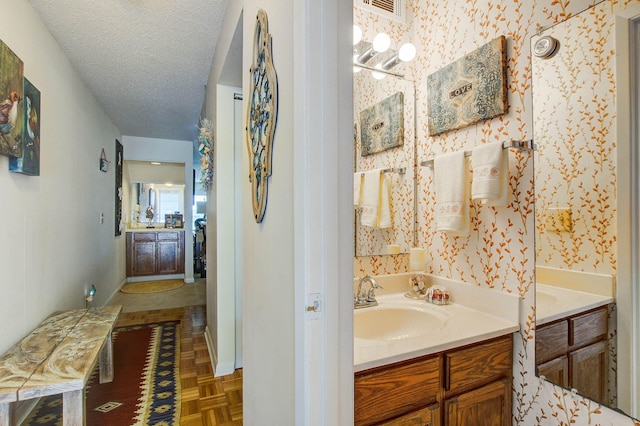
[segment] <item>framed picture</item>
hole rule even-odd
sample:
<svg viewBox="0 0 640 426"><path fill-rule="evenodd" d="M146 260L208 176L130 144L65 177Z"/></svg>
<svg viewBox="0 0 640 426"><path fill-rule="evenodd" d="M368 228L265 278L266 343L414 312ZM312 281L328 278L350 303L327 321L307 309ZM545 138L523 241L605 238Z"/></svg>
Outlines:
<svg viewBox="0 0 640 426"><path fill-rule="evenodd" d="M366 156L377 153L396 147L402 146L404 141L404 96L402 92L397 92L378 103L364 110L360 114L361 138L362 146L361 155Z"/></svg>
<svg viewBox="0 0 640 426"><path fill-rule="evenodd" d="M505 114L508 108L507 97L506 56L506 38L502 36L486 44L467 55L432 74L427 77L428 125L428 132L429 136L437 135L448 131L462 128L478 122Z"/></svg>
<svg viewBox="0 0 640 426"><path fill-rule="evenodd" d="M13 172L34 176L40 176L40 132L41 110L41 102L40 91L25 77L23 80L23 86L24 96L22 100L22 106L21 119L23 124L22 141L22 152L20 156L16 157L10 157L9 166L9 170Z"/></svg>
<svg viewBox="0 0 640 426"><path fill-rule="evenodd" d="M181 214L165 214L165 228L183 228L183 215Z"/></svg>
<svg viewBox="0 0 640 426"><path fill-rule="evenodd" d="M115 160L116 158L115 179L115 236L120 236L123 228L124 228L124 224L122 220L123 188L122 184L123 176L123 146L116 138Z"/></svg>
<svg viewBox="0 0 640 426"><path fill-rule="evenodd" d="M0 39L0 155L15 157L20 157L22 154L22 134L23 130L22 109L22 103L24 95L23 88L23 72L24 68L22 60L3 42Z"/></svg>

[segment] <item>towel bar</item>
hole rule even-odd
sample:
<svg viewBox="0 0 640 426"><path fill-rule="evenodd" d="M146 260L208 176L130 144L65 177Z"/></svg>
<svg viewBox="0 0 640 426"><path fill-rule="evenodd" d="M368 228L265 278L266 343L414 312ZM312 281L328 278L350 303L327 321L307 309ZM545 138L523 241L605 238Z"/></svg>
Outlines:
<svg viewBox="0 0 640 426"><path fill-rule="evenodd" d="M382 168L381 173L394 173L405 174L406 172L406 168L404 167L401 167L397 168L391 168L383 169ZM361 175L364 176L364 172L361 172Z"/></svg>
<svg viewBox="0 0 640 426"><path fill-rule="evenodd" d="M530 140L518 141L512 140L503 142L503 149L509 149L513 148L519 151L532 150L537 149L532 139L528 139ZM429 159L420 163L420 166L426 167L433 168L434 163L434 159ZM464 154L466 158L472 155L472 151L466 151L465 149Z"/></svg>

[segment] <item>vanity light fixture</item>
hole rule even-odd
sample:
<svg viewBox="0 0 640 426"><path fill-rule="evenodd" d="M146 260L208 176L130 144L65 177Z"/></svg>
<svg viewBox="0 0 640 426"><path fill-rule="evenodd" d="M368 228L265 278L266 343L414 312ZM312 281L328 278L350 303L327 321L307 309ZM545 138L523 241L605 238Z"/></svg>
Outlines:
<svg viewBox="0 0 640 426"><path fill-rule="evenodd" d="M358 44L361 41L362 37L362 31L359 26L358 26L354 24L353 27L353 44L354 46Z"/></svg>
<svg viewBox="0 0 640 426"><path fill-rule="evenodd" d="M357 25L353 25L353 72L356 73L362 70L363 68L371 71L376 79L382 79L387 74L401 77L403 76L389 71L402 62L408 62L414 59L416 55L416 49L414 45L410 43L404 43L398 51L391 49L391 39L389 35L383 32L378 33L371 42L362 39L362 31Z"/></svg>
<svg viewBox="0 0 640 426"><path fill-rule="evenodd" d="M163 163L159 162L157 162L153 161L149 163L152 165L160 165Z"/></svg>
<svg viewBox="0 0 640 426"><path fill-rule="evenodd" d="M409 62L415 58L416 54L416 50L415 46L411 43L404 43L400 48L397 54L396 54L382 64L382 69L389 70L397 65L401 62Z"/></svg>

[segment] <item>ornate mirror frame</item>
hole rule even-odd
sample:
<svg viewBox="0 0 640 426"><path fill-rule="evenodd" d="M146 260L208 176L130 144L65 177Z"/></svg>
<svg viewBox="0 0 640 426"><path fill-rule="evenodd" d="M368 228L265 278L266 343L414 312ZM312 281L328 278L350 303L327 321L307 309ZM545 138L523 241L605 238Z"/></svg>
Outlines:
<svg viewBox="0 0 640 426"><path fill-rule="evenodd" d="M277 75L273 64L271 36L268 32L268 24L266 11L258 10L254 32L253 51L253 61L250 71L250 93L247 112L246 125L246 138L249 157L250 171L249 178L252 190L252 205L255 219L257 223L262 222L266 209L268 190L268 179L272 171L272 146L277 122L278 104L278 90Z"/></svg>

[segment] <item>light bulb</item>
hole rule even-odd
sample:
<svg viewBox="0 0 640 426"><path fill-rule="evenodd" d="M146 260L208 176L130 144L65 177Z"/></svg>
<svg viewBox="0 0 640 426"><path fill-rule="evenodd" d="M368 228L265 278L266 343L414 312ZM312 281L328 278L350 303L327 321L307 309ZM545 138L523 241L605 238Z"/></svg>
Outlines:
<svg viewBox="0 0 640 426"><path fill-rule="evenodd" d="M399 59L404 62L408 62L414 59L416 55L416 48L413 44L409 43L404 43L400 48L398 54Z"/></svg>
<svg viewBox="0 0 640 426"><path fill-rule="evenodd" d="M379 33L374 37L372 46L374 50L379 53L385 52L390 46L391 41L389 36L385 33Z"/></svg>
<svg viewBox="0 0 640 426"><path fill-rule="evenodd" d="M360 42L362 38L362 31L359 26L358 26L354 24L353 27L353 44L354 46Z"/></svg>
<svg viewBox="0 0 640 426"><path fill-rule="evenodd" d="M386 74L380 72L372 71L372 76L377 80L381 80L385 78L386 76ZM381 64L379 64L374 67L377 69L382 69Z"/></svg>

